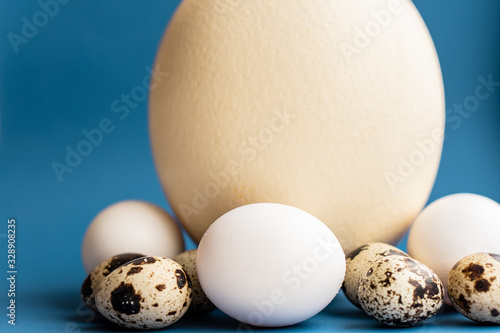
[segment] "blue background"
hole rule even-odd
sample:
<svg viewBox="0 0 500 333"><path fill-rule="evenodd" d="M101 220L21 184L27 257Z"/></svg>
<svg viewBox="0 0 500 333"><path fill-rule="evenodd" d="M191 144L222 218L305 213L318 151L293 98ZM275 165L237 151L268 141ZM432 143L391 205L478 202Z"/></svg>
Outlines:
<svg viewBox="0 0 500 333"><path fill-rule="evenodd" d="M80 259L81 240L88 224L101 209L120 200L134 198L148 200L168 208L153 167L147 128L147 100L141 102L121 121L111 110L111 103L140 83L147 74L146 68L152 64L163 31L180 0L151 0L146 2L125 0L74 0L59 7L59 12L16 52L9 41L8 33L13 32L20 35L24 17L31 19L41 8L36 1L0 0L0 108L1 112L0 165L0 254L0 282L0 328L1 332L77 332L117 331L99 319L93 319L81 305L79 294L80 285L85 276ZM500 0L414 0L433 36L442 64L448 108L474 94L480 75L500 81ZM430 201L454 192L476 192L500 202L500 88L457 128L448 127L441 166ZM299 325L284 330L380 330L380 326L352 306L340 294L328 308L319 315ZM66 145L74 147L84 138L81 131L96 128L102 118L110 118L115 128L71 174L65 174L61 183L50 166L55 160L64 163ZM15 328L7 325L6 242L7 218L17 218L17 324ZM478 326L450 311L413 330L431 332L455 330L498 331L498 328ZM183 318L172 330L202 329L207 331L234 330L239 324L218 312L202 318Z"/></svg>

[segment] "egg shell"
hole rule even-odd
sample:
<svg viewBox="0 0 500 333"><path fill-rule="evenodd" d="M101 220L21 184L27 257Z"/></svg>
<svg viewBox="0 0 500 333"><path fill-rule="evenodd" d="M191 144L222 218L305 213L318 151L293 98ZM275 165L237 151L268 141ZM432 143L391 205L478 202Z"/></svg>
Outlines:
<svg viewBox="0 0 500 333"><path fill-rule="evenodd" d="M389 244L376 242L364 245L356 249L347 255L346 260L346 274L342 288L347 298L356 306L360 307L358 297L358 288L360 280L362 277L369 269L375 261L383 257L394 255L405 256L405 257L409 256L404 252Z"/></svg>
<svg viewBox="0 0 500 333"><path fill-rule="evenodd" d="M458 312L470 319L479 322L496 324L500 324L500 255L487 253L478 253L466 257L462 259L454 266L449 275L448 280L448 293L452 304Z"/></svg>
<svg viewBox="0 0 500 333"><path fill-rule="evenodd" d="M337 237L347 253L364 244L377 241L394 243L404 235L411 223L427 202L437 171L441 154L445 120L444 90L439 62L430 34L411 0L378 0L320 1L288 0L214 1L184 0L175 13L164 35L155 63L158 73L165 73L151 84L149 124L155 165L164 190L173 209L187 231L197 243L211 223L225 213L238 206L261 202L277 202L297 207L314 215L328 226Z"/></svg>
<svg viewBox="0 0 500 333"><path fill-rule="evenodd" d="M95 304L95 294L99 287L103 279L116 269L126 263L133 260L138 258L145 257L145 255L136 253L124 253L107 259L101 263L87 276L82 285L81 290L81 297L86 306L92 310L97 311Z"/></svg>
<svg viewBox="0 0 500 333"><path fill-rule="evenodd" d="M191 283L182 266L170 259L162 257L147 257L134 260L120 267L108 275L101 283L96 295L96 306L100 313L109 320L117 325L131 329L157 329L169 326L181 318L186 312L191 302L192 294Z"/></svg>
<svg viewBox="0 0 500 333"><path fill-rule="evenodd" d="M191 281L192 285L192 301L188 311L199 314L211 311L216 309L215 305L208 299L201 286L198 277L196 269L196 259L197 251L198 250L194 249L181 253L173 259L180 264L189 277Z"/></svg>
<svg viewBox="0 0 500 333"><path fill-rule="evenodd" d="M407 248L409 255L431 268L441 279L446 289L448 276L453 266L462 258L479 252L500 253L500 243L499 239L500 231L500 205L495 201L481 195L466 193L459 193L440 198L429 205L418 215L410 229ZM447 296L445 301L449 304Z"/></svg>
<svg viewBox="0 0 500 333"><path fill-rule="evenodd" d="M160 256L173 258L184 250L184 241L179 227L166 211L154 204L148 202L135 200L129 200L116 203L101 211L93 220L87 229L82 244L82 259L85 270L88 274L102 261L117 254L130 252L143 253L152 256Z"/></svg>
<svg viewBox="0 0 500 333"><path fill-rule="evenodd" d="M200 283L208 298L224 313L244 323L256 326L274 327L293 325L316 315L330 303L339 291L345 274L345 256L337 239L327 226L310 214L294 207L271 203L259 203L239 207L223 215L212 224L203 237L198 249L197 258L197 272Z"/></svg>
<svg viewBox="0 0 500 333"><path fill-rule="evenodd" d="M371 267L361 279L358 289L358 296L361 307L369 316L386 325L397 327L405 327L414 326L419 324L435 315L442 308L444 297L444 289L439 277L426 266L411 258L400 256L388 256L380 259L373 263Z"/></svg>

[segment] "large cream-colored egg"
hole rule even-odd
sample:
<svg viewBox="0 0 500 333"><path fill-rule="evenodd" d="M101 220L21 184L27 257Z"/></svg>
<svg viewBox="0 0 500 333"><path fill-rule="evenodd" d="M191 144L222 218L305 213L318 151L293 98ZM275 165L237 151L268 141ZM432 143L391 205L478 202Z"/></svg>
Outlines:
<svg viewBox="0 0 500 333"><path fill-rule="evenodd" d="M411 1L357 0L216 0L212 1L184 0L169 25L159 49L151 85L150 110L150 129L154 158L161 182L172 207L191 236L198 242L212 222L231 209L248 203L275 202L295 206L312 214L327 224L339 239L346 253L365 243L377 241L391 243L398 240L427 201L437 171L441 153L444 124L444 92L439 63L433 43L425 24Z"/></svg>

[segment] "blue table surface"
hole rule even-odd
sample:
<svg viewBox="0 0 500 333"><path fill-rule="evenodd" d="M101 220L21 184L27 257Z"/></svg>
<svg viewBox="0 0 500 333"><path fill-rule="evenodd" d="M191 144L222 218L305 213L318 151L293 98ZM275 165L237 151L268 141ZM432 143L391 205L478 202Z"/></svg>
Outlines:
<svg viewBox="0 0 500 333"><path fill-rule="evenodd" d="M147 129L147 100L138 101L125 119L119 119L111 110L112 102L142 82L153 62L156 50L164 29L180 0L151 0L147 2L115 0L97 1L58 0L60 4L46 20L39 14L44 4L53 0L30 0L16 1L0 0L0 110L1 114L0 165L0 332L97 332L120 331L98 318L92 318L79 300L79 287L85 276L80 257L81 241L86 228L94 216L106 206L123 199L141 199L150 201L170 210L160 187L153 165ZM500 0L414 0L433 36L440 57L446 90L448 121L442 161L430 201L451 193L475 192L500 202L500 87L458 124L452 121L453 107L473 96L480 76L500 82ZM284 328L281 331L382 331L387 330L353 307L341 293L322 313L298 325ZM66 146L75 146L82 138L82 130L94 129L102 118L110 118L116 128L72 171L59 180L50 165L64 159ZM9 218L16 218L16 326L7 325L7 222ZM499 327L477 325L452 311L448 311L411 330L430 332L463 331L500 331ZM239 324L219 311L204 317L184 318L170 329L174 331L236 331ZM32 19L41 20L38 29L24 32L27 38L15 39L23 34L23 25ZM187 239L188 248L195 245ZM399 247L405 248L404 240Z"/></svg>

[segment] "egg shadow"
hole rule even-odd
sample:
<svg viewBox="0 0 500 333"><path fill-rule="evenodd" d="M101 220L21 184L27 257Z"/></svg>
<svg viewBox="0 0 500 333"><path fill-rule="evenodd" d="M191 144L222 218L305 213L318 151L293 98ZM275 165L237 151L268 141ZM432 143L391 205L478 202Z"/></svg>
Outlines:
<svg viewBox="0 0 500 333"><path fill-rule="evenodd" d="M79 286L71 286L53 290L44 290L44 291L34 295L33 300L35 301L42 302L47 305L58 310L65 311L69 309L76 309L82 301L80 297L79 290Z"/></svg>
<svg viewBox="0 0 500 333"><path fill-rule="evenodd" d="M369 322L373 322L365 313L361 308L357 307L350 302L347 298L343 292L339 292L339 293L330 304L329 306L325 308L322 312L330 316L335 317L344 318L358 321L359 320L364 320Z"/></svg>
<svg viewBox="0 0 500 333"><path fill-rule="evenodd" d="M76 311L83 303L80 297L79 290L79 286L62 286L56 289L43 289L36 292L31 292L30 298L30 302L32 306L41 306L59 311L64 313L73 311L77 312Z"/></svg>
<svg viewBox="0 0 500 333"><path fill-rule="evenodd" d="M486 323L482 323L476 322L467 318L463 316L450 306L447 306L445 311L437 316L436 321L437 324L442 327L456 328L461 327L467 327L473 329L473 328L490 327L498 327L498 324Z"/></svg>
<svg viewBox="0 0 500 333"><path fill-rule="evenodd" d="M184 330L197 330L195 329L203 330L209 327L218 331L233 331L243 327L239 322L226 315L219 310L215 310L205 314L196 314L188 313L184 316L176 323L175 322L175 327Z"/></svg>
<svg viewBox="0 0 500 333"><path fill-rule="evenodd" d="M204 330L208 327L218 332L232 332L236 331L249 332L258 332L277 331L281 329L285 329L288 331L302 331L306 328L304 324L300 323L293 325L281 327L261 327L249 325L238 321L230 317L219 310L215 310L205 315L197 315L187 314L176 323L175 327L183 331L198 330Z"/></svg>
<svg viewBox="0 0 500 333"><path fill-rule="evenodd" d="M42 290L32 294L30 297L30 307L47 309L54 316L53 320L59 321L66 331L73 332L144 332L141 330L134 330L121 327L111 323L101 315L87 308L80 298L80 286L61 286L60 288L52 290ZM204 331L209 327L211 331L222 332L247 331L263 332L272 330L273 331L281 328L263 327L258 327L245 324L238 321L228 316L219 310L215 310L205 314L194 314L188 313L167 329L177 331ZM287 331L303 331L306 327L300 323L295 325L286 327Z"/></svg>
<svg viewBox="0 0 500 333"><path fill-rule="evenodd" d="M359 320L363 319L367 319L368 317L363 311L362 309L358 308L353 305L341 304L338 305L328 306L323 312L329 315L331 315L335 317L339 317L352 319Z"/></svg>
<svg viewBox="0 0 500 333"><path fill-rule="evenodd" d="M120 327L111 323L101 315L87 308L80 298L79 286L69 286L54 290L44 290L32 295L30 299L33 307L42 307L52 310L57 316L60 321L64 322L66 331L77 332L135 332L136 330ZM183 331L204 330L208 327L218 332L224 331L228 332L237 331L262 331L262 328L246 325L239 322L226 315L219 310L215 310L206 314L197 315L188 313L177 322L172 325L169 329Z"/></svg>
<svg viewBox="0 0 500 333"><path fill-rule="evenodd" d="M322 311L326 314L330 315L334 317L339 317L358 321L361 320L371 321L369 317L360 309L353 306L345 307L335 306L337 307L329 307Z"/></svg>
<svg viewBox="0 0 500 333"><path fill-rule="evenodd" d="M81 331L96 325L102 325L108 323L104 317L97 313L87 308L81 299L79 291L80 290L79 286L61 286L60 288L53 290L44 290L32 294L30 298L30 306L37 308L43 308L53 310L53 313L57 315L57 319L65 322L68 331L83 330Z"/></svg>

